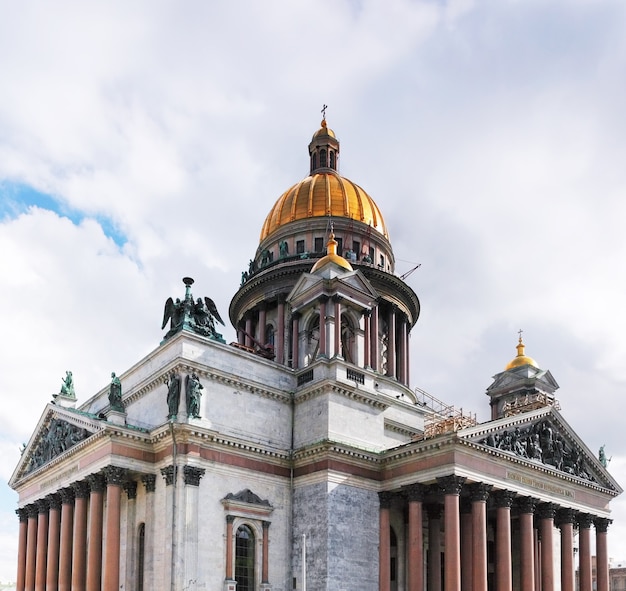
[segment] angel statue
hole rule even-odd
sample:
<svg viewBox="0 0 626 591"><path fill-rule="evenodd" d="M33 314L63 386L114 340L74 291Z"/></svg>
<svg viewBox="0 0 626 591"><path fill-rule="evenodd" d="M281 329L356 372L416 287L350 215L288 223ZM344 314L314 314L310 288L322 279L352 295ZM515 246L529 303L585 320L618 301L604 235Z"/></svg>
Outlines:
<svg viewBox="0 0 626 591"><path fill-rule="evenodd" d="M222 341L222 337L215 329L215 319L223 325L224 323L218 312L215 304L211 298L198 298L195 303L191 291L191 286L194 282L193 278L186 277L182 279L186 287L184 300L168 298L165 304L162 329L170 322L170 330L165 334L164 341L184 329L189 330L198 334Z"/></svg>

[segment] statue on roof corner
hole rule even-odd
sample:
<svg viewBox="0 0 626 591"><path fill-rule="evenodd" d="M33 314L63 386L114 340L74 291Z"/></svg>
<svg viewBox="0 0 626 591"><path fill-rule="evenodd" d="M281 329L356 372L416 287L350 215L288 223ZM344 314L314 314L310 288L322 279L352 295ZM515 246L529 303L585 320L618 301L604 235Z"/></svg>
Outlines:
<svg viewBox="0 0 626 591"><path fill-rule="evenodd" d="M164 341L183 330L188 330L200 335L224 342L222 335L217 332L215 326L215 320L224 326L224 323L213 300L209 297L199 298L195 302L191 290L191 286L194 282L193 278L186 277L182 279L186 287L184 300L168 298L165 304L162 325L162 330L170 321L170 330L165 334Z"/></svg>
<svg viewBox="0 0 626 591"><path fill-rule="evenodd" d="M67 370L66 375L62 380L62 384L59 393L53 395L54 400L59 396L69 399L76 399L76 395L74 386L73 377L72 371Z"/></svg>
<svg viewBox="0 0 626 591"><path fill-rule="evenodd" d="M115 372L111 372L111 380L108 397L110 405L111 411L121 412L125 412L124 406L122 402L122 387L120 379L116 376Z"/></svg>

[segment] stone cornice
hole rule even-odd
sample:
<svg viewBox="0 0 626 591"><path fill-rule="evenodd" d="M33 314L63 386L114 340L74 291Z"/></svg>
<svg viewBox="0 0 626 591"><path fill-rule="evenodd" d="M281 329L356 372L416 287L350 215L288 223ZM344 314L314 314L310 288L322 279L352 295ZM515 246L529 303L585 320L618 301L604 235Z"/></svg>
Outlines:
<svg viewBox="0 0 626 591"><path fill-rule="evenodd" d="M330 455L357 462L363 462L377 466L381 464L380 455L378 453L360 449L338 442L326 440L307 446L298 450L293 453L294 466L311 463L313 461Z"/></svg>
<svg viewBox="0 0 626 591"><path fill-rule="evenodd" d="M370 406L379 410L385 410L390 406L389 402L382 400L380 396L373 395L364 390L347 384L341 385L330 379L326 379L322 381L316 382L309 388L304 388L296 393L295 397L295 403L298 404L312 399L318 396L331 392Z"/></svg>

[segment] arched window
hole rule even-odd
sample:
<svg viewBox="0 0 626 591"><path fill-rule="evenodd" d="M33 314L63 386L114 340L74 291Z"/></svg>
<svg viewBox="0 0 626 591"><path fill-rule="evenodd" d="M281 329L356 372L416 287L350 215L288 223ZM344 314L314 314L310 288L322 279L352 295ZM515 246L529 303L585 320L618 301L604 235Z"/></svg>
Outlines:
<svg viewBox="0 0 626 591"><path fill-rule="evenodd" d="M320 152L320 166L323 167L327 167L327 153L325 149L322 149Z"/></svg>
<svg viewBox="0 0 626 591"><path fill-rule="evenodd" d="M137 549L137 568L136 591L144 591L144 578L145 556L145 523L140 523L138 528Z"/></svg>
<svg viewBox="0 0 626 591"><path fill-rule="evenodd" d="M356 350L356 346L355 329L353 323L346 313L341 315L341 355L348 363L357 363Z"/></svg>
<svg viewBox="0 0 626 591"><path fill-rule="evenodd" d="M243 524L238 528L236 533L235 556L235 579L237 583L237 591L254 591L255 587L255 578L254 574L255 568L255 540L253 532L249 526Z"/></svg>
<svg viewBox="0 0 626 591"><path fill-rule="evenodd" d="M329 153L330 157L330 168L334 169L336 168L335 161L335 152L331 150Z"/></svg>
<svg viewBox="0 0 626 591"><path fill-rule="evenodd" d="M274 346L275 342L275 331L273 325L269 324L266 325L265 336L265 345L269 345Z"/></svg>
<svg viewBox="0 0 626 591"><path fill-rule="evenodd" d="M315 152L312 156L312 161L311 172L313 172L317 167L317 155Z"/></svg>

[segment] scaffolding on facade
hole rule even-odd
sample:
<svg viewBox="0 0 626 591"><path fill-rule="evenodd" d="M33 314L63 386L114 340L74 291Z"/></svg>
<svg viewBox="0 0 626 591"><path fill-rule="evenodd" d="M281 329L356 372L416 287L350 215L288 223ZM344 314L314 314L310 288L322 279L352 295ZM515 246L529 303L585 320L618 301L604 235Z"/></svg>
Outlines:
<svg viewBox="0 0 626 591"><path fill-rule="evenodd" d="M425 391L415 387L415 392L418 403L430 411L425 419L424 428L424 433L415 436L413 440L427 439L435 436L458 431L464 428L470 427L477 424L476 413L465 414L462 408L457 408L453 405L447 404Z"/></svg>

